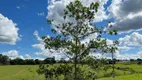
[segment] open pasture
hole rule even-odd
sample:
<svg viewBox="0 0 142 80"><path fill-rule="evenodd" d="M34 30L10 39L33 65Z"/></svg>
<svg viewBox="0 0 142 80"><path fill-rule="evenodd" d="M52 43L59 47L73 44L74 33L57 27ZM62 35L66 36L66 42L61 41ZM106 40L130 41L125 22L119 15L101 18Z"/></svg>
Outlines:
<svg viewBox="0 0 142 80"><path fill-rule="evenodd" d="M36 72L37 68L38 70L38 65L15 65L11 66L13 65L9 65L7 66L0 66L0 80L45 80L44 75L38 75ZM142 65L132 64L117 64L115 65L115 69L116 75L115 80L137 80L142 80ZM105 72L106 71L99 71L98 73L99 79L97 80L114 80L114 79L111 78L113 77L109 77L112 70L113 69L110 69ZM135 71L133 72L131 71L119 70L124 68L131 68L131 69ZM81 67L85 69L86 69L86 66ZM89 69L88 67L87 69Z"/></svg>

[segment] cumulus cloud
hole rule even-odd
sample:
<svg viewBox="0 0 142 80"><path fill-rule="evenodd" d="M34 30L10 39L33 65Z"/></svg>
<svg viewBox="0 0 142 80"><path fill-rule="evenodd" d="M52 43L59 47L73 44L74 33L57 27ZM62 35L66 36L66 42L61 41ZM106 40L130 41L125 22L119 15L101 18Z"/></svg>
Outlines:
<svg viewBox="0 0 142 80"><path fill-rule="evenodd" d="M138 41L142 41L141 39L142 35L136 32L133 33L131 35L127 35L123 38L121 38L119 39L120 45L118 46L118 50L116 50L116 53L115 51L114 56L116 59L125 60L133 59L142 58L142 51L140 51L136 53L132 54L126 52L128 51L129 51L135 47L129 47L131 46L135 46L133 45L137 46L141 46L140 45L141 42ZM38 56L42 56L40 55L44 56L49 57L55 56L57 60L58 59L63 58L67 59L67 56L63 54L63 53L62 51L58 52L54 50L45 49L44 45L44 41L43 43L42 40L39 36L38 32L36 30L34 33L37 38L37 40L41 43L37 44L35 44L31 46L38 49L41 51L34 53ZM106 58L111 59L112 54L110 53L103 53L105 54L98 53L93 53L92 51L92 55L98 58ZM113 41L108 39L107 38L107 43L108 45L112 45L113 43ZM120 52L124 52L126 53L121 54ZM89 40L84 40L87 41ZM128 36L130 37L127 37Z"/></svg>
<svg viewBox="0 0 142 80"><path fill-rule="evenodd" d="M123 46L119 46L118 49L120 51L125 52L130 50L134 47Z"/></svg>
<svg viewBox="0 0 142 80"><path fill-rule="evenodd" d="M142 35L137 32L133 32L132 34L128 35L124 36L126 37L120 38L118 39L120 40L118 40L120 44L118 47L117 45L118 49L114 54L114 58L118 59L123 60L135 59L142 58L142 52L141 47L140 47L139 51L137 51L136 53L132 53L128 52L130 51L136 47L137 46L141 46L142 46L142 41L141 43L142 39ZM111 59L112 57L111 58L112 54L110 53L101 54L99 53L94 53L92 54L98 58L106 58ZM112 40L107 40L107 44L112 44L113 43ZM121 53L122 52L124 53Z"/></svg>
<svg viewBox="0 0 142 80"><path fill-rule="evenodd" d="M104 5L109 1L107 0L80 0L83 4L83 5L87 6L92 2L99 2L99 4L100 4L98 13L95 15L95 19L94 22L100 22L107 19L112 18L114 18L114 22L112 24L113 27L110 29L116 29L121 32L129 32L135 30L141 30L142 28L142 22L141 24L142 18L142 5L141 7L142 0L112 0L112 2L110 6L109 6L107 10L109 13L109 15L107 15L105 10ZM138 52L136 55L132 54L120 54L121 51L126 52L132 49L134 47L128 47L131 46L141 46L142 44L142 35L136 32L135 32L130 35L126 35L125 37L119 39L119 41L121 45L119 46L118 47L118 51L116 51L116 54L115 54L117 58L122 59L129 58L127 57L131 55L135 58L138 57ZM63 10L66 6L68 4L72 1L75 1L73 0L49 0L47 10L48 8L48 13L47 18L50 19L54 19L54 24L57 25L64 22L63 17L64 13ZM43 41L41 39L38 34L38 32L35 32L35 36L37 37L37 40L41 43L32 45L35 49L36 48L40 50L40 52L37 52L34 54L38 55L51 56L56 55L58 58L58 56L65 57L64 55L60 54L53 54L57 52L52 53L47 49L45 49L44 45L45 45ZM82 41L83 42L87 42L91 39L94 39L94 36L97 36L97 34L94 34L87 37L87 38ZM108 44L112 44L113 43L112 41L108 39L107 42ZM111 57L111 54L107 54L106 57ZM101 56L101 54L100 54L96 54L94 55ZM74 19L70 19L68 20L72 20ZM132 5L133 2L133 7ZM111 28L106 28L109 29ZM130 58L132 58L131 56Z"/></svg>
<svg viewBox="0 0 142 80"><path fill-rule="evenodd" d="M26 59L31 59L31 56L28 54L23 55L19 55L19 51L15 50L11 50L7 52L4 52L1 54L6 55L10 58L13 59L17 58Z"/></svg>
<svg viewBox="0 0 142 80"><path fill-rule="evenodd" d="M67 57L64 53L62 48L60 51L53 50L55 49L50 49L50 50L45 48L45 44L41 38L40 37L38 31L35 31L34 34L39 42L39 44L33 44L32 47L40 50L41 51L37 52L34 53L38 56L51 57L55 56L56 59L64 58L67 59ZM47 37L49 37L48 35Z"/></svg>
<svg viewBox="0 0 142 80"><path fill-rule="evenodd" d="M142 4L141 6L142 0L123 0L125 1L119 0L112 0L112 4L108 7L108 12L110 13L109 15L110 17L115 19L115 20L112 26L113 26L113 30L114 28L121 32L128 32L136 30L141 30L142 28L142 22L141 24L142 18Z"/></svg>
<svg viewBox="0 0 142 80"><path fill-rule="evenodd" d="M128 35L124 36L126 37L120 38L119 39L120 45L134 46L142 46L142 35L137 32L133 32L132 34Z"/></svg>
<svg viewBox="0 0 142 80"><path fill-rule="evenodd" d="M12 44L12 45L16 44L17 41L21 39L19 38L18 34L18 30L20 30L16 27L16 23L15 23L11 20L6 17L4 17L1 13L0 15L0 43Z"/></svg>
<svg viewBox="0 0 142 80"><path fill-rule="evenodd" d="M140 51L136 53L127 53L121 54L118 49L115 54L114 52L114 58L121 60L126 60L135 59L142 58L142 51ZM103 58L112 59L112 54L111 53L99 54L101 53L97 53L93 54L94 56L100 59Z"/></svg>
<svg viewBox="0 0 142 80"><path fill-rule="evenodd" d="M96 39L98 35L97 33L93 33L93 34L88 35L90 36L84 37L86 38L81 41L83 43L88 42L93 39Z"/></svg>
<svg viewBox="0 0 142 80"><path fill-rule="evenodd" d="M47 6L48 12L47 19L53 20L52 19L54 20L53 23L52 27L56 29L54 26L55 25L62 24L64 21L63 17L64 15L64 9L66 8L66 4L67 5L71 2L76 1L74 0L48 0L48 8ZM104 5L107 4L108 0L79 0L81 1L83 5L88 6L93 2L98 2L100 6L99 5L98 11L95 16L94 22L100 22L104 20L108 19L108 15L106 13ZM88 42L89 40L94 38L98 36L97 35L96 33L94 34L92 34L88 36L88 37L81 41L84 42ZM71 18L67 18L66 22L67 21L69 21L74 22L75 20ZM58 31L60 32L58 28L57 32Z"/></svg>
<svg viewBox="0 0 142 80"><path fill-rule="evenodd" d="M142 58L142 51L140 51L136 53L133 53L129 54L131 53L119 54L118 54L114 56L118 59L124 60L135 59Z"/></svg>
<svg viewBox="0 0 142 80"><path fill-rule="evenodd" d="M7 52L4 52L2 53L13 59L19 57L19 52L16 50L11 50Z"/></svg>
<svg viewBox="0 0 142 80"><path fill-rule="evenodd" d="M63 18L64 14L64 11L63 11L65 8L67 4L70 4L68 3L75 1L73 0L49 0L48 3L48 8L47 6L48 12L47 18L52 20L53 19L55 20L53 21L57 24L61 23L65 20ZM99 2L100 6L99 7L98 12L95 16L95 18L94 22L99 22L104 20L108 18L107 14L106 14L104 6L107 2L109 0L80 0L83 4L83 5L87 6L91 4L93 2ZM71 20L73 20L72 18Z"/></svg>
<svg viewBox="0 0 142 80"><path fill-rule="evenodd" d="M135 47L133 47L126 45L118 45L117 48L118 48L114 53L114 58L122 60L129 59L135 59L139 58L138 56L139 54L134 55L136 54L130 54L129 56L129 53L126 53L134 48ZM94 52L96 53L92 52L93 56L95 56L97 58L103 58L112 59L112 53L103 53L103 54L98 52ZM112 45L113 44L113 40L107 39L107 45ZM126 54L121 54L121 52L124 52Z"/></svg>

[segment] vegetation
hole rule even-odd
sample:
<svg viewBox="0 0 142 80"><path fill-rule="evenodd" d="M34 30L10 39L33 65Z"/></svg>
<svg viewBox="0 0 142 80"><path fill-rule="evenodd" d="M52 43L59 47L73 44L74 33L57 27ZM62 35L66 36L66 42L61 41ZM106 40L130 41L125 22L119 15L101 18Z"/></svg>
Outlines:
<svg viewBox="0 0 142 80"><path fill-rule="evenodd" d="M142 71L140 70L139 69L141 65L142 61L141 59L137 59L137 61L133 59L132 59L127 63L120 62L120 63L115 59L114 58L114 54L117 49L118 41L113 41L113 44L107 44L107 39L103 38L102 36L103 34L112 35L117 35L117 30L108 31L104 31L104 27L97 27L94 22L95 15L98 11L99 3L95 2L96 3L91 3L90 6L85 6L79 1L81 0L75 0L74 2L70 2L66 7L64 10L64 17L63 15L64 22L57 25L54 24L54 20L47 20L49 24L53 26L52 32L58 36L52 37L43 36L42 38L45 43L45 48L52 49L53 53L55 51L62 51L66 56L69 60L68 61L61 59L62 60L56 62L55 57L51 58L46 58L45 60L31 59L26 59L24 60L20 58L13 59L9 59L7 56L0 54L0 65L13 65L13 66L0 66L0 71L5 74L0 75L0 79L3 80L20 80L18 79L25 80L44 80L44 76L47 80L97 80L95 79L102 80L107 80L112 78L110 78L112 75L113 79L116 75L117 79L115 80L124 80L121 78L130 79L126 76L131 75L132 77L138 75L137 80L142 79L139 75L142 75ZM98 52L101 54L108 53L112 53L112 60L104 59L98 59L91 54L96 52ZM95 33L98 35L88 42L82 42L86 37ZM12 69L11 73L7 73L7 71L3 72L3 70L11 70L12 67L16 70ZM40 64L38 69L37 64ZM113 65L117 62L116 66ZM19 69L22 68L23 70ZM20 66L15 66L18 65ZM36 74L38 73L39 75ZM135 79L137 78L132 78Z"/></svg>
<svg viewBox="0 0 142 80"><path fill-rule="evenodd" d="M8 56L0 54L0 65L33 65L42 64L40 63L45 64L52 64L56 63L56 62L55 58L47 58L43 60L35 59L36 60L32 59L25 59L25 60L20 58L10 59Z"/></svg>
<svg viewBox="0 0 142 80"><path fill-rule="evenodd" d="M45 37L47 36L42 37L45 43L46 43L45 48L51 49L57 51L64 51L64 53L71 61L73 65L69 65L67 64L61 65L51 68L49 66L45 67L44 65L40 65L40 67L38 71L39 74L45 74L45 78L47 79L51 79L61 77L59 76L64 75L64 79L62 80L83 80L90 79L95 80L96 78L96 73L89 71L86 73L84 70L80 69L79 63L84 60L89 60L89 61L88 65L93 69L95 70L99 68L100 66L104 66L104 64L103 63L98 61L97 64L94 64L96 60L95 61L95 57L93 57L91 53L94 52L108 53L109 52L114 53L117 48L116 45L119 43L116 41L114 41L113 45L108 45L107 43L107 39L103 39L102 36L104 34L117 35L117 30L113 30L108 32L104 31L103 27L100 28L95 26L93 22L93 21L95 17L94 16L98 10L99 3L96 2L91 4L90 6L85 6L78 0L73 1L75 2L70 2L66 7L64 10L64 17L63 15L64 22L57 25L54 24L54 20L48 20L49 23L54 27L52 30L53 33L57 35L56 37ZM84 39L88 36L95 33L99 34L98 35L97 37L85 43L81 42ZM59 70L64 70L62 71L57 71ZM73 21L71 20L69 19L73 19ZM85 75L84 75L85 73L87 74Z"/></svg>
<svg viewBox="0 0 142 80"><path fill-rule="evenodd" d="M54 19L52 20L47 20L48 23L53 27L51 31L57 36L51 37L43 36L42 38L45 44L45 48L51 50L51 52L58 51L63 53L68 59L69 60L66 60L62 59L57 61L56 62L55 57L49 58L49 57L43 60L35 59L20 59L22 58L10 59L8 56L0 54L0 80L53 80L104 80L112 80L116 79L114 80L142 80L142 59L138 59L136 60L132 59L128 60L120 60L114 59L114 55L116 50L117 50L117 46L119 43L117 40L110 44L107 43L107 39L102 37L102 35L117 35L117 30L112 30L106 31L105 32L104 27L97 27L94 22L95 16L98 11L99 3L95 2L94 4L93 2L88 6L84 6L81 2L80 0L74 0L74 2L70 2L63 11L64 11L64 15L62 18L64 19L63 23L57 24L55 25ZM112 59L103 59L105 58L100 59L96 58L93 53L98 53L102 54L109 53L113 54L111 55ZM82 42L84 39L90 35L92 35L96 34L98 35L93 37L95 38L87 42ZM111 25L110 29L113 26Z"/></svg>
<svg viewBox="0 0 142 80"><path fill-rule="evenodd" d="M8 56L7 56L0 54L0 65L4 65L9 64L9 60Z"/></svg>
<svg viewBox="0 0 142 80"><path fill-rule="evenodd" d="M39 66L37 65L2 65L4 66L0 66L0 73L3 73L1 74L0 75L0 80L45 80L44 75L38 75L36 71L37 70ZM142 65L138 65L133 63L132 64L116 63L115 66L116 68L115 69L116 75L115 80L138 80L142 80ZM102 70L99 72L98 72L97 76L98 74L98 79L96 80L113 80L115 79L112 79L111 74L112 70L111 68L106 71L102 71ZM82 66L80 64L81 69L86 69L86 71L89 69L94 72L96 72L90 68L90 67L86 65ZM126 69L126 68L132 69L136 72L131 73L131 71L126 71L117 69L118 67L121 68ZM59 80L62 80L63 76L61 76L60 75ZM58 64L53 64L56 66L62 64L60 63ZM52 67L54 66L50 65L52 69ZM52 79L55 80L57 79Z"/></svg>
<svg viewBox="0 0 142 80"><path fill-rule="evenodd" d="M6 61L2 60L5 62L1 62L0 71L1 75L0 73L0 80L44 80L45 76L48 77L52 78L52 80L63 80L66 76L66 80L69 76L69 78L73 76L73 74L68 75L68 73L72 73L73 67L73 63L72 65L71 61L66 61L62 59L60 61L56 61L56 63L54 63L54 58L46 58L45 60L41 60L35 59L36 60L31 59L25 60L18 58L12 60L10 59L6 56L7 57ZM96 80L111 80L112 78L112 68L111 63L112 65L112 60L108 59L91 59L91 57L86 58L88 59L83 60L78 64L77 65L79 68L82 74L78 76L83 77L87 80L92 80L93 78L93 77L98 79ZM142 67L141 62L142 64L142 59L132 60L133 59L129 60L125 61L126 60L118 60L114 59L115 63L116 63L114 68L115 70L115 76L116 76L115 80L125 80L123 79L132 80L140 80L142 79L141 74L142 76ZM40 65L40 67L37 66L39 65L35 65L35 64L44 63L47 65ZM42 75L38 75L37 72L40 74L45 73L47 74ZM9 63L13 61L17 64L11 64L11 63ZM53 74L56 74L56 77L55 75L53 79ZM7 62L7 64L1 64L4 63ZM48 63L48 64L46 63L47 61ZM94 63L92 63L89 62L93 62ZM3 59L2 57L0 58ZM92 65L94 66L89 66ZM39 71L42 70L44 71ZM2 56L4 55L0 55ZM94 61L91 61L92 60ZM34 66L33 64L34 63ZM46 70L43 70L44 69Z"/></svg>

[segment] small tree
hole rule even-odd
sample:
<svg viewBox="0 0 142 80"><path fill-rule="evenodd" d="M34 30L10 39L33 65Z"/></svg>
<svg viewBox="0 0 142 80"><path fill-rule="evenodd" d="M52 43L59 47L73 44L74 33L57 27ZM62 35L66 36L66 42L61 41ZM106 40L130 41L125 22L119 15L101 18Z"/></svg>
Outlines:
<svg viewBox="0 0 142 80"><path fill-rule="evenodd" d="M110 31L108 32L104 31L103 27L99 28L98 26L98 28L93 24L94 16L98 10L99 4L100 3L94 2L96 3L91 3L90 6L85 6L78 0L73 1L75 2L70 2L66 7L66 9L64 9L64 15L63 17L64 21L65 22L58 25L54 25L54 20L49 20L47 21L55 27L52 30L53 34L54 33L58 35L55 37L45 37L47 36L42 37L42 38L46 44L45 47L45 48L58 50L64 50L65 53L64 53L69 59L73 61L74 67L74 73L73 80L79 80L78 73L79 75L80 70L77 64L82 60L91 55L91 51L93 50L93 52L106 52L110 51L110 46L107 45L107 39L100 38L102 37L102 34L106 34L108 33L112 35L115 34L116 36L117 32L116 30ZM95 33L97 33L98 37L97 35L96 39L94 35L94 39L90 40L90 41L85 43L81 42L84 39L88 36ZM71 21L72 20L74 21Z"/></svg>

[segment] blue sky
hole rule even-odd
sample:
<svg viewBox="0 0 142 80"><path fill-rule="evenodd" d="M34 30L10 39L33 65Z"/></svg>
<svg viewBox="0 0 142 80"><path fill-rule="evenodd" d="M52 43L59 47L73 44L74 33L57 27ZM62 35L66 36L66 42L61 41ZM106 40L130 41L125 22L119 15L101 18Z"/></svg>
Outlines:
<svg viewBox="0 0 142 80"><path fill-rule="evenodd" d="M52 19L57 19L54 21L61 22L60 18L62 15L60 12L69 2L74 0L48 0L50 1L44 0L11 0L13 1L5 0L1 0L0 3L0 29L1 33L0 34L0 53L7 55L12 58L18 57L25 58L43 58L47 57L49 52L47 50L43 49L43 46L40 40L38 40L39 36L47 35L51 36L55 36L54 35L51 31L51 26L46 22L47 18ZM139 22L142 20L142 7L140 3L142 2L141 0L89 0L82 0L83 4L87 6L90 2L95 1L99 1L100 5L99 11L97 15L98 16L94 22L95 22L97 26L106 26L108 22L108 21L112 21L113 28L114 28L118 29L119 33L119 35L115 36L111 36L105 35L102 37L106 38L111 41L112 40L119 40L121 45L119 46L119 50L116 56L117 57L119 58L123 56L125 58L129 56L131 58L142 58L141 56L142 52L141 48L142 44L142 30L141 32L142 27L142 23ZM58 56L63 57L59 54L55 54L58 58ZM135 3L133 4L133 8L131 8L131 3ZM8 30L6 31L1 31L3 30Z"/></svg>
<svg viewBox="0 0 142 80"><path fill-rule="evenodd" d="M36 38L33 34L35 30L37 30L41 33L39 34L42 35L51 34L50 28L46 21L47 9L47 0L16 0L11 1L7 0L1 0L0 5L1 5L0 9L0 13L5 16L12 20L13 22L17 24L17 26L15 27L19 28L18 34L21 35L22 35L21 40L17 41L15 45L4 44L0 44L0 48L1 48L0 52L3 53L1 52L6 52L10 50L18 50L21 55L25 54L27 53L33 55L30 53L33 53L38 50L31 47L33 46L30 45L34 44L38 42L36 39ZM44 15L39 16L38 13L43 13L44 11Z"/></svg>

